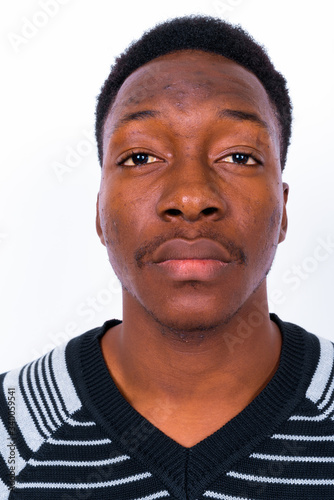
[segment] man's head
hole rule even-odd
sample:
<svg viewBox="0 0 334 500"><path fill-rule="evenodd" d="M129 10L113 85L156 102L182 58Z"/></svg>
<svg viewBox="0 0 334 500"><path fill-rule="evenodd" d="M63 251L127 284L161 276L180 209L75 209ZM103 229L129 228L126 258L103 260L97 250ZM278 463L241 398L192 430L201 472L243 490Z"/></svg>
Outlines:
<svg viewBox="0 0 334 500"><path fill-rule="evenodd" d="M104 84L98 97L96 112L96 134L100 163L103 164L103 140L104 124L118 92L123 83L131 73L148 62L166 54L181 50L192 49L219 54L239 64L254 74L261 82L267 93L278 120L280 131L280 157L282 171L285 165L287 152L291 134L292 108L284 77L275 69L264 49L252 39L252 37L238 26L233 26L219 19L201 16L190 16L182 18L177 18L159 25L146 33L117 58L107 79Z"/></svg>
<svg viewBox="0 0 334 500"><path fill-rule="evenodd" d="M123 286L124 308L125 317L133 316L133 321L151 318L169 330L186 332L209 330L229 321L240 310L249 311L255 299L262 304L266 299L266 276L272 263L278 243L284 240L287 226L286 205L288 188L281 180L281 122L267 90L255 74L236 62L219 54L201 50L187 49L172 52L153 58L130 73L119 89L104 122L103 134L104 150L102 177L97 209L97 230L102 243L106 245L110 261Z"/></svg>

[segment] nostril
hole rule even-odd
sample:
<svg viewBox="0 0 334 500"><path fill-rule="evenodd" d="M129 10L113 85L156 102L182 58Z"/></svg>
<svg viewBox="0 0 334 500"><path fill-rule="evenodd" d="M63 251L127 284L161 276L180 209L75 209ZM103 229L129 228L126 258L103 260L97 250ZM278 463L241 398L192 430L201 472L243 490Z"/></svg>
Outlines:
<svg viewBox="0 0 334 500"><path fill-rule="evenodd" d="M210 207L203 209L202 212L204 215L210 215L215 213L219 210L215 207Z"/></svg>
<svg viewBox="0 0 334 500"><path fill-rule="evenodd" d="M173 216L177 216L182 214L182 212L180 210L176 209L168 209L167 211L166 209L166 214Z"/></svg>

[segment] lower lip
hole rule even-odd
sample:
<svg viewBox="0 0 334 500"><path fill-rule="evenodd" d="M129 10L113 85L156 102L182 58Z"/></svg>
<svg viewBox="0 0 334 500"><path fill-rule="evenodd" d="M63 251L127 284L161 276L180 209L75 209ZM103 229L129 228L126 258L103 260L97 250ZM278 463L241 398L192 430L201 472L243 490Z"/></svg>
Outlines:
<svg viewBox="0 0 334 500"><path fill-rule="evenodd" d="M157 264L158 268L163 272L169 275L173 279L181 281L207 281L212 280L220 276L223 270L227 267L228 263L217 260L209 259L186 259L182 260L168 260Z"/></svg>

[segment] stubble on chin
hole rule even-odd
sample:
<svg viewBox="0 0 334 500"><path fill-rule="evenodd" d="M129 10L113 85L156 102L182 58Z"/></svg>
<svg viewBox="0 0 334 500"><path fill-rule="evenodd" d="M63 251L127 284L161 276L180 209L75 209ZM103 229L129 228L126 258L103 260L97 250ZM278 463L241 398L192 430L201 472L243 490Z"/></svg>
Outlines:
<svg viewBox="0 0 334 500"><path fill-rule="evenodd" d="M201 319L197 319L193 317L187 320L184 316L181 320L170 319L166 320L159 318L151 311L147 311L153 320L155 321L162 336L173 339L173 340L188 343L201 343L206 339L215 337L221 331L222 327L226 326L239 311L242 306L240 306L237 310L225 315L218 320L213 318L205 322Z"/></svg>

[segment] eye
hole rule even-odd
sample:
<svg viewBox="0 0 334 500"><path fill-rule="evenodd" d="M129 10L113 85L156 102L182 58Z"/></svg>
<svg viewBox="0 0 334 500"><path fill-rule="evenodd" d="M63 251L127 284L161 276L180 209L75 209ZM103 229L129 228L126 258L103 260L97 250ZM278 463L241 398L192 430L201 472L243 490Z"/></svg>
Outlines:
<svg viewBox="0 0 334 500"><path fill-rule="evenodd" d="M222 158L222 161L229 163L233 163L242 165L251 166L261 163L252 156L248 154L240 153L235 153Z"/></svg>
<svg viewBox="0 0 334 500"><path fill-rule="evenodd" d="M153 155L148 154L148 153L139 152L137 153L133 153L122 160L118 163L119 165L128 166L136 166L150 164L159 161L159 158L158 158Z"/></svg>

